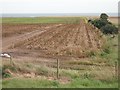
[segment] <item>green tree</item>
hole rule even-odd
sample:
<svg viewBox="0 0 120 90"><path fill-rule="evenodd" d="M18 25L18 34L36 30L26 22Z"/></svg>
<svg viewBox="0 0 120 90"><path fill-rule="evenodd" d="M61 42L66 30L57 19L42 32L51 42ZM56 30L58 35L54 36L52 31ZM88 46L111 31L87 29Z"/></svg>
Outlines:
<svg viewBox="0 0 120 90"><path fill-rule="evenodd" d="M107 20L109 16L105 13L103 13L100 15L100 19L105 20Z"/></svg>

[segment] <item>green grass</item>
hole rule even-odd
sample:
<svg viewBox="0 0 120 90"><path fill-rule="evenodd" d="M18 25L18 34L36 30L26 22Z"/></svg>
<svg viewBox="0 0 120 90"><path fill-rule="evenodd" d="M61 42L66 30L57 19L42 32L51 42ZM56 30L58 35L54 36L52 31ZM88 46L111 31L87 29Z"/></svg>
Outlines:
<svg viewBox="0 0 120 90"><path fill-rule="evenodd" d="M113 81L111 82L107 82L98 80L88 79L89 78L84 79L80 78L76 78L65 84L63 84L58 80L50 80L37 78L31 79L27 78L29 79L25 78L18 78L20 79L16 78L15 78L8 80L4 80L3 83L3 88L29 88L27 87L32 88L114 88L118 87L117 83Z"/></svg>
<svg viewBox="0 0 120 90"><path fill-rule="evenodd" d="M25 23L30 24L43 23L79 23L79 22L82 17L36 17L32 18L26 17L27 18L20 17L22 18L2 18L2 23L11 23L9 24L13 23L22 24L27 24Z"/></svg>
<svg viewBox="0 0 120 90"><path fill-rule="evenodd" d="M107 63L111 65L114 65L117 60L118 62L118 36L117 34L115 38L112 38L108 35L107 37L106 35L107 41L103 47L103 51L100 52L99 55L100 58L106 59Z"/></svg>
<svg viewBox="0 0 120 90"><path fill-rule="evenodd" d="M85 79L77 78L73 80L72 81L72 82L66 85L60 85L63 87L78 88L113 88L117 87L117 83L111 82L108 83L97 80L87 79L88 78Z"/></svg>
<svg viewBox="0 0 120 90"><path fill-rule="evenodd" d="M58 83L57 81L50 81L43 79L36 79L38 78L34 79L21 78L17 79L19 78L13 78L15 79L7 80L3 81L3 88L29 88L27 87L32 88L40 88L38 87L47 88L50 87L48 88L53 87L57 87Z"/></svg>

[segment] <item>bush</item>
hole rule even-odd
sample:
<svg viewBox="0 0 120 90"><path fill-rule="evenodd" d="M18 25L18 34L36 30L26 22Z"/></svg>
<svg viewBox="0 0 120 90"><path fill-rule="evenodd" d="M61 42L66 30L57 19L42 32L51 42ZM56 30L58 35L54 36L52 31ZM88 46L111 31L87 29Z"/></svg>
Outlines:
<svg viewBox="0 0 120 90"><path fill-rule="evenodd" d="M105 34L117 34L118 32L118 28L110 22L108 20L108 15L104 13L101 14L99 19L92 20L88 20L88 22L93 24L93 25L99 29Z"/></svg>
<svg viewBox="0 0 120 90"><path fill-rule="evenodd" d="M101 31L105 34L117 34L118 32L118 28L111 24L108 24L104 26L101 28Z"/></svg>
<svg viewBox="0 0 120 90"><path fill-rule="evenodd" d="M105 26L108 22L104 20L100 19L95 19L97 20L92 21L92 24L96 27L100 29L101 27Z"/></svg>
<svg viewBox="0 0 120 90"><path fill-rule="evenodd" d="M2 75L3 78L7 78L11 77L11 74L3 72Z"/></svg>
<svg viewBox="0 0 120 90"><path fill-rule="evenodd" d="M6 73L6 68L2 68L2 76L3 78L7 78L11 77L11 74L7 72Z"/></svg>

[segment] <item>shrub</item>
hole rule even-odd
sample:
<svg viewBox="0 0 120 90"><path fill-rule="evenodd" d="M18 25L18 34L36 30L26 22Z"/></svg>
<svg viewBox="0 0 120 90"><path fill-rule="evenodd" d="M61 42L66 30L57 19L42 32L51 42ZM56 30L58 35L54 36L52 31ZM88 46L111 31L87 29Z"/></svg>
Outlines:
<svg viewBox="0 0 120 90"><path fill-rule="evenodd" d="M100 19L97 19L92 22L92 23L95 27L99 28L99 29L107 24L107 22Z"/></svg>
<svg viewBox="0 0 120 90"><path fill-rule="evenodd" d="M117 34L118 32L118 28L110 22L106 19L108 19L108 15L104 13L101 14L99 19L92 20L88 20L88 22L93 24L93 25L99 29L105 34Z"/></svg>
<svg viewBox="0 0 120 90"><path fill-rule="evenodd" d="M117 34L118 32L118 28L111 24L109 24L105 25L105 26L101 28L101 31L105 34Z"/></svg>
<svg viewBox="0 0 120 90"><path fill-rule="evenodd" d="M2 76L3 78L7 78L11 77L11 74L7 72L6 73L6 68L3 67L2 70Z"/></svg>
<svg viewBox="0 0 120 90"><path fill-rule="evenodd" d="M3 78L7 78L11 77L11 74L3 72L2 75Z"/></svg>

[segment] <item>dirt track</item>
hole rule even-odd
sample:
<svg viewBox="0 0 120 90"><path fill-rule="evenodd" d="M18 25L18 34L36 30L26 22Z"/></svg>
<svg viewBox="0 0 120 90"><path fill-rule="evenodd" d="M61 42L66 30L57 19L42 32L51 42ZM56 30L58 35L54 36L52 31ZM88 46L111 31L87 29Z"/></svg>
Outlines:
<svg viewBox="0 0 120 90"><path fill-rule="evenodd" d="M3 51L7 49L11 46L15 47L13 46L15 45L13 44L18 43L25 40L38 34L40 34L45 31L41 31L38 30L34 31L21 35L9 38L7 38L3 39L3 49L2 47Z"/></svg>

